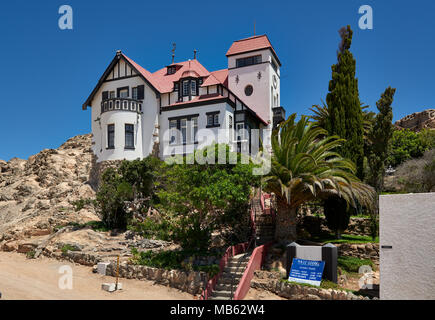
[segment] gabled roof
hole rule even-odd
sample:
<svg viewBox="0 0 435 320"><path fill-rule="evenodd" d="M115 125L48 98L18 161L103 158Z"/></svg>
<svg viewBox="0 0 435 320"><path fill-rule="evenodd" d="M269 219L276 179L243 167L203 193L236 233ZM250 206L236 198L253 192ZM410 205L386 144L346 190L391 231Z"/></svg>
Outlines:
<svg viewBox="0 0 435 320"><path fill-rule="evenodd" d="M203 77L209 76L210 73L197 59L182 62L178 62L171 65L177 66L177 71L173 74L167 74L167 66L157 71L152 74L153 77L160 89L160 93L167 93L173 91L173 83L177 81L181 78L186 76Z"/></svg>
<svg viewBox="0 0 435 320"><path fill-rule="evenodd" d="M275 51L268 38L267 35L261 35L259 36L255 36L235 41L233 43L229 49L226 54L227 57L238 54L250 52L269 48L272 52L279 65L282 66L277 56Z"/></svg>
<svg viewBox="0 0 435 320"><path fill-rule="evenodd" d="M98 91L107 77L110 73L116 64L123 58L129 66L138 73L147 84L155 91L156 95L160 94L160 90L157 82L153 78L151 73L145 69L129 58L120 51L117 51L115 56L103 74L100 78L97 84L93 90L90 95L82 106L82 110L86 110L88 106L92 106L91 103L95 95Z"/></svg>
<svg viewBox="0 0 435 320"><path fill-rule="evenodd" d="M228 87L228 69L224 69L216 71L210 73L210 76L206 78L202 85L203 87L220 84L225 85L223 86Z"/></svg>

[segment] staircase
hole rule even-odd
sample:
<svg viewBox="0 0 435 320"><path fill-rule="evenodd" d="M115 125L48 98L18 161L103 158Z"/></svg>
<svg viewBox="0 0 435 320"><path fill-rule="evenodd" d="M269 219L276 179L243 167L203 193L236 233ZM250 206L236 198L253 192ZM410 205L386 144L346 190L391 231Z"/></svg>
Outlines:
<svg viewBox="0 0 435 320"><path fill-rule="evenodd" d="M231 300L239 284L245 270L251 254L250 252L248 253L243 253L232 257L228 262L224 269L222 274L217 283L215 289L212 294L209 300Z"/></svg>
<svg viewBox="0 0 435 320"><path fill-rule="evenodd" d="M251 205L254 211L255 217L256 232L257 242L257 246L265 244L274 240L275 230L275 226L273 218L270 214L265 214L261 207L261 203L259 198L254 198L251 203Z"/></svg>

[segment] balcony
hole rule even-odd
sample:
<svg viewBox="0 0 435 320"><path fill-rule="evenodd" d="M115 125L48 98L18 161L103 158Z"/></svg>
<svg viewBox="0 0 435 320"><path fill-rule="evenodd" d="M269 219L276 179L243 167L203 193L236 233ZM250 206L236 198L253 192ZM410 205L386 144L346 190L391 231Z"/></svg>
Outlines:
<svg viewBox="0 0 435 320"><path fill-rule="evenodd" d="M274 128L279 125L279 123L285 121L285 109L282 107L276 107L272 109L273 115L273 126Z"/></svg>
<svg viewBox="0 0 435 320"><path fill-rule="evenodd" d="M108 98L110 99L103 100L101 103L101 114L105 112L112 111L126 111L130 112L141 113L142 111L142 101L137 100L128 98Z"/></svg>

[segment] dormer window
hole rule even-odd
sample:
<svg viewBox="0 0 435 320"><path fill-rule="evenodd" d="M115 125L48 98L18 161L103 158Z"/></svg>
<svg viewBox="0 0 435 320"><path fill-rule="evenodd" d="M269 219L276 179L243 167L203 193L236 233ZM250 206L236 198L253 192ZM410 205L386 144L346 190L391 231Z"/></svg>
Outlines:
<svg viewBox="0 0 435 320"><path fill-rule="evenodd" d="M176 71L176 67L174 66L168 66L167 69L167 75L170 75L175 73Z"/></svg>
<svg viewBox="0 0 435 320"><path fill-rule="evenodd" d="M196 95L196 88L197 90L196 82L197 81L193 80L191 82L191 94L192 96Z"/></svg>
<svg viewBox="0 0 435 320"><path fill-rule="evenodd" d="M185 81L183 81L183 96L189 96L189 81L187 80Z"/></svg>

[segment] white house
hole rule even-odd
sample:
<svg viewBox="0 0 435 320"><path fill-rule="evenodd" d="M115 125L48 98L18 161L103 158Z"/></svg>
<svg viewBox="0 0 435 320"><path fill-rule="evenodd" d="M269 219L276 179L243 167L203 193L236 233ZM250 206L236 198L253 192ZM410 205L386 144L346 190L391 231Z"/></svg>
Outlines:
<svg viewBox="0 0 435 320"><path fill-rule="evenodd" d="M92 107L92 119L93 149L98 161L143 158L151 154L157 155L163 159L174 154L187 154L214 142L229 144L233 151L254 153L259 146L260 137L264 148L270 151L270 139L272 126L284 118L284 110L280 105L280 62L266 34L235 41L227 51L228 69L209 72L196 58L196 52L193 60L173 63L153 73L148 71L119 51L101 77L96 86L84 104L82 108Z"/></svg>

